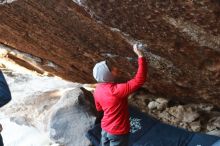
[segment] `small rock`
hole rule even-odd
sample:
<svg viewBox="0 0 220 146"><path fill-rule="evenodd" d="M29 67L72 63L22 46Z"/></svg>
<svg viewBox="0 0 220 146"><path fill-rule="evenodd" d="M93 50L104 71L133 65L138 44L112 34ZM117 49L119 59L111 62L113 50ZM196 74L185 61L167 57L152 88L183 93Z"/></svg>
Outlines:
<svg viewBox="0 0 220 146"><path fill-rule="evenodd" d="M168 102L168 100L163 98L157 98L156 101L157 102L161 104L167 104Z"/></svg>
<svg viewBox="0 0 220 146"><path fill-rule="evenodd" d="M212 135L219 136L220 138L220 130L216 130L218 129L214 130L209 132L207 132L207 134Z"/></svg>
<svg viewBox="0 0 220 146"><path fill-rule="evenodd" d="M172 107L169 109L169 113L175 117L180 121L181 121L185 122L190 123L196 120L200 115L195 111L191 108L190 107L186 108L180 105L176 107Z"/></svg>
<svg viewBox="0 0 220 146"><path fill-rule="evenodd" d="M148 108L151 110L157 109L158 110L162 110L166 108L168 103L168 100L161 98L157 98L156 101L152 101L148 104Z"/></svg>
<svg viewBox="0 0 220 146"><path fill-rule="evenodd" d="M166 108L168 103L168 100L163 98L157 98L159 99L155 99L157 100L155 101L159 103L157 107L158 110L162 110Z"/></svg>
<svg viewBox="0 0 220 146"><path fill-rule="evenodd" d="M184 114L183 119L184 122L188 122L188 123L192 122L197 119L200 115L198 113L191 110L187 110L189 111L184 112L183 116Z"/></svg>
<svg viewBox="0 0 220 146"><path fill-rule="evenodd" d="M169 108L168 112L172 115L178 119L182 120L183 118L184 109L183 106L179 105L180 106L177 106Z"/></svg>
<svg viewBox="0 0 220 146"><path fill-rule="evenodd" d="M148 108L151 110L152 110L156 109L159 103L155 102L156 101L152 101L148 104Z"/></svg>
<svg viewBox="0 0 220 146"><path fill-rule="evenodd" d="M200 121L196 121L191 123L190 122L190 127L192 131L197 132L199 132L201 129L201 125Z"/></svg>

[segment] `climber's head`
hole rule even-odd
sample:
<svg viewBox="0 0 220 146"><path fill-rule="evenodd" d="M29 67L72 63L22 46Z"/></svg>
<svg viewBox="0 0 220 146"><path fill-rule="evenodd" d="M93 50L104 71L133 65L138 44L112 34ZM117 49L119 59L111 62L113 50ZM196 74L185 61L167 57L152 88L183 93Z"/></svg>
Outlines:
<svg viewBox="0 0 220 146"><path fill-rule="evenodd" d="M114 82L115 80L119 75L119 69L117 67L113 66L111 62L109 61L102 61L98 63L94 66L93 71L93 76L96 80L98 82Z"/></svg>

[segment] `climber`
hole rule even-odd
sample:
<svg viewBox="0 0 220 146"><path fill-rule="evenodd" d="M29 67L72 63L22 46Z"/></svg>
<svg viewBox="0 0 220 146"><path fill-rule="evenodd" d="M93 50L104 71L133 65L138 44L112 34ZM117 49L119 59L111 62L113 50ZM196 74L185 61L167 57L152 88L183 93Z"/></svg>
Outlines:
<svg viewBox="0 0 220 146"><path fill-rule="evenodd" d="M134 78L125 83L116 83L115 80L119 75L118 73L118 69L110 64L106 61L103 61L96 64L93 69L93 75L98 83L94 92L95 103L97 111L103 111L104 115L101 121L102 133L101 131L102 136L100 146L128 146L130 126L129 118L128 105L128 95L135 91L143 85L146 79L147 69L147 64L142 50L136 45L134 45L133 50L138 57L138 64L139 66L136 74Z"/></svg>
<svg viewBox="0 0 220 146"><path fill-rule="evenodd" d="M0 107L1 107L8 103L11 99L11 94L7 83L2 72L1 71L0 69ZM3 146L3 142L1 134L2 130L2 126L0 123L0 146Z"/></svg>

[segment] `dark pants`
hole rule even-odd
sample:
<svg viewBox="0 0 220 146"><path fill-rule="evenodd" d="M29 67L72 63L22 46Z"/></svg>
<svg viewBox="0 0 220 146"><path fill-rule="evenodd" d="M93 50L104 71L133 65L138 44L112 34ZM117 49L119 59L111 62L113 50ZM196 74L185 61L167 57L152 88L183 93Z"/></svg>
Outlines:
<svg viewBox="0 0 220 146"><path fill-rule="evenodd" d="M101 136L102 134L100 146L128 146L129 136L129 134L119 135L114 135L110 134L103 130L102 131Z"/></svg>
<svg viewBox="0 0 220 146"><path fill-rule="evenodd" d="M4 146L3 141L1 134L0 135L0 146Z"/></svg>

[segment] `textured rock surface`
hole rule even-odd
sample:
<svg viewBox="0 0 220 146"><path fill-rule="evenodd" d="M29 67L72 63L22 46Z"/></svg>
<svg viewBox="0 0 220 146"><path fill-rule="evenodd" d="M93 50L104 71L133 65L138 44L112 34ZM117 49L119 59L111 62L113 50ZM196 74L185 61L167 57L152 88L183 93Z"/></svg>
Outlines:
<svg viewBox="0 0 220 146"><path fill-rule="evenodd" d="M130 96L129 99L129 103L137 107L143 112L154 117L159 120L172 125L186 129L190 131L199 132L203 132L208 134L213 135L219 136L219 123L220 111L216 109L214 109L212 105L208 104L182 104L178 102L171 100L167 100L156 96L151 94L143 93L143 91L138 91L137 93ZM164 108L157 108L159 107L163 106L162 107ZM161 103L167 104L165 105L161 104ZM163 102L160 103L159 100Z"/></svg>
<svg viewBox="0 0 220 146"><path fill-rule="evenodd" d="M84 102L81 101L81 98L85 98L85 96L82 91L78 88L77 88L70 91L66 92L52 110L53 110L51 118L49 123L50 137L56 142L62 145L69 146L87 146L91 143L90 142L85 136L88 130L94 126L96 118L95 113L91 114L92 110L89 108L91 104L89 105Z"/></svg>
<svg viewBox="0 0 220 146"><path fill-rule="evenodd" d="M129 50L125 55L125 48L129 48L129 46L119 34L116 34L105 27L98 24L96 22L89 18L85 11L70 0L53 0L49 1L45 0L30 0L19 0L21 1L16 1L10 4L0 5L0 15L1 19L0 24L0 42L16 49L27 53L38 58L36 61L43 69L61 76L67 79L78 82L89 82L93 81L91 74L92 67L96 61L101 59L106 55L113 53L123 56L129 55ZM125 58L121 58L120 60L125 60Z"/></svg>
<svg viewBox="0 0 220 146"><path fill-rule="evenodd" d="M147 0L143 1L133 0L132 1L122 0L118 1L110 0L96 1L98 0L88 0L76 1L79 5L70 0L19 0L9 4L0 5L0 43L7 45L13 48L27 53L39 58L37 64L44 70L63 77L72 81L81 82L93 82L91 71L94 63L105 58L112 58L124 71L125 78L131 77L134 73L135 66L134 55L132 52L130 43L137 40L147 44L149 48L147 53L150 63L149 80L146 86L150 92L172 97L187 102L193 101L200 102L209 102L219 107L220 103L220 23L220 4L218 0L184 1L161 1Z"/></svg>

